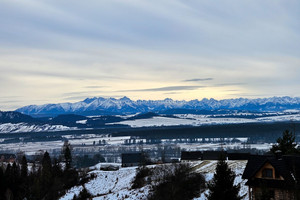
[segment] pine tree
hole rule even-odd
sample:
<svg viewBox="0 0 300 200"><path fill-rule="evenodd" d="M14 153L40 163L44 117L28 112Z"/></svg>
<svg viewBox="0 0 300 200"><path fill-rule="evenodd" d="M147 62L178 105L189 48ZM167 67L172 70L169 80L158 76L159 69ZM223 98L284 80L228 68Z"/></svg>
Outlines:
<svg viewBox="0 0 300 200"><path fill-rule="evenodd" d="M42 161L41 181L42 190L41 193L43 195L45 195L49 189L52 185L53 179L52 172L52 168L51 159L48 152L46 151L44 154Z"/></svg>
<svg viewBox="0 0 300 200"><path fill-rule="evenodd" d="M210 200L221 200L225 199L236 200L240 200L241 198L238 193L239 193L240 185L234 185L235 174L234 173L228 166L228 165L225 160L225 156L223 154L219 160L216 167L216 171L213 178L212 182L208 184L209 192L208 196L207 194L207 199Z"/></svg>
<svg viewBox="0 0 300 200"><path fill-rule="evenodd" d="M21 163L21 189L20 196L21 194L21 199L23 199L29 195L29 184L28 169L28 165L27 160L25 154L22 158Z"/></svg>
<svg viewBox="0 0 300 200"><path fill-rule="evenodd" d="M21 165L21 177L23 180L27 179L28 173L28 166L26 157L25 154L22 158Z"/></svg>
<svg viewBox="0 0 300 200"><path fill-rule="evenodd" d="M291 154L295 154L300 153L298 149L296 148L297 144L295 141L295 135L291 132L289 130L285 130L282 135L282 137L279 137L277 140L277 144L273 145L271 149L271 152L275 154L276 152L276 151L280 150L283 155Z"/></svg>
<svg viewBox="0 0 300 200"><path fill-rule="evenodd" d="M5 180L3 169L0 165L0 199L4 199L4 195L6 187L5 184L6 181Z"/></svg>
<svg viewBox="0 0 300 200"><path fill-rule="evenodd" d="M10 170L10 176L9 176L10 178L8 182L9 183L9 187L12 192L14 197L17 197L19 192L19 187L21 182L20 177L20 169L18 165L14 162Z"/></svg>
<svg viewBox="0 0 300 200"><path fill-rule="evenodd" d="M65 170L69 170L71 168L72 158L71 152L71 148L70 144L66 141L63 146L62 152L64 157L65 163L66 165Z"/></svg>

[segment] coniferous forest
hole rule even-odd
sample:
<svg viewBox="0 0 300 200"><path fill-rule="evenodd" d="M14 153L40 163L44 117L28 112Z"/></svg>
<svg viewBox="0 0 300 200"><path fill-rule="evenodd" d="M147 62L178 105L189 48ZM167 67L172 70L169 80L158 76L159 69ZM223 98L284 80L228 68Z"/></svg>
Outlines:
<svg viewBox="0 0 300 200"><path fill-rule="evenodd" d="M64 194L64 191L70 188L75 185L79 184L79 175L76 169L72 168L71 164L72 160L71 152L69 146L64 146L61 158L59 159L53 158L52 160L48 152L45 152L41 160L33 162L33 164L30 168L27 161L26 156L22 157L20 164L17 164L15 161L12 165L8 164L5 166L0 167L0 199L12 199L19 200L27 199L38 200L43 199L48 200L57 199Z"/></svg>

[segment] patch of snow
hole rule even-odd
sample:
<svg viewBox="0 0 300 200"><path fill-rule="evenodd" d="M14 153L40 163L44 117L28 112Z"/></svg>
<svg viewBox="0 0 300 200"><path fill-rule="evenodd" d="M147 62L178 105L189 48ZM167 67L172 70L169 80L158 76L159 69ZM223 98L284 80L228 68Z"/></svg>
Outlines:
<svg viewBox="0 0 300 200"><path fill-rule="evenodd" d="M75 122L78 124L86 124L87 122L87 120L80 120Z"/></svg>

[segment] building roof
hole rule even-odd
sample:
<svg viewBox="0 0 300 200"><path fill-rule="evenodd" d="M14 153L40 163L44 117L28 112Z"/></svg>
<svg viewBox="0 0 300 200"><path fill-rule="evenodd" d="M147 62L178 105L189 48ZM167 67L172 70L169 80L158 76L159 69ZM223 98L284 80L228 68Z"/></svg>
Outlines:
<svg viewBox="0 0 300 200"><path fill-rule="evenodd" d="M204 154L200 151L182 151L181 154L181 160L201 160L203 155Z"/></svg>
<svg viewBox="0 0 300 200"><path fill-rule="evenodd" d="M122 154L122 163L141 163L142 161L142 153L126 153Z"/></svg>
<svg viewBox="0 0 300 200"><path fill-rule="evenodd" d="M228 159L229 160L248 160L250 156L250 153L227 153Z"/></svg>
<svg viewBox="0 0 300 200"><path fill-rule="evenodd" d="M204 151L203 154L203 160L219 160L222 154L223 155L226 157L227 157L227 152L225 151Z"/></svg>
<svg viewBox="0 0 300 200"><path fill-rule="evenodd" d="M282 188L285 185L295 185L295 184L299 185L300 183L300 156L285 156L279 157L273 156L251 155L249 159L243 174L242 178L244 179L248 179L247 185L253 185L259 184L258 182L262 180L254 180L253 178L258 171L262 168L265 163L267 163L271 164L278 173L284 178L284 179L283 183L278 180L268 180L268 186L271 185Z"/></svg>

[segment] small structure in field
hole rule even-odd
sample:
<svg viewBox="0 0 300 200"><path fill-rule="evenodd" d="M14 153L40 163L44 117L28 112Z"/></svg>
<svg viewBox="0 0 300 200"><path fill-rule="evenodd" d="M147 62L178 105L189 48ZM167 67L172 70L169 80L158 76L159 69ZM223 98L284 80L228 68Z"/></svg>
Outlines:
<svg viewBox="0 0 300 200"><path fill-rule="evenodd" d="M181 162L188 162L193 161L202 160L203 154L201 151L181 151Z"/></svg>
<svg viewBox="0 0 300 200"><path fill-rule="evenodd" d="M123 153L122 156L122 167L125 167L138 166L142 165L143 161L143 157L142 153Z"/></svg>
<svg viewBox="0 0 300 200"><path fill-rule="evenodd" d="M250 153L227 153L228 160L248 160L250 156Z"/></svg>
<svg viewBox="0 0 300 200"><path fill-rule="evenodd" d="M225 156L226 159L227 157L227 152L225 151L204 151L203 154L203 160L219 160L221 157L221 155Z"/></svg>

